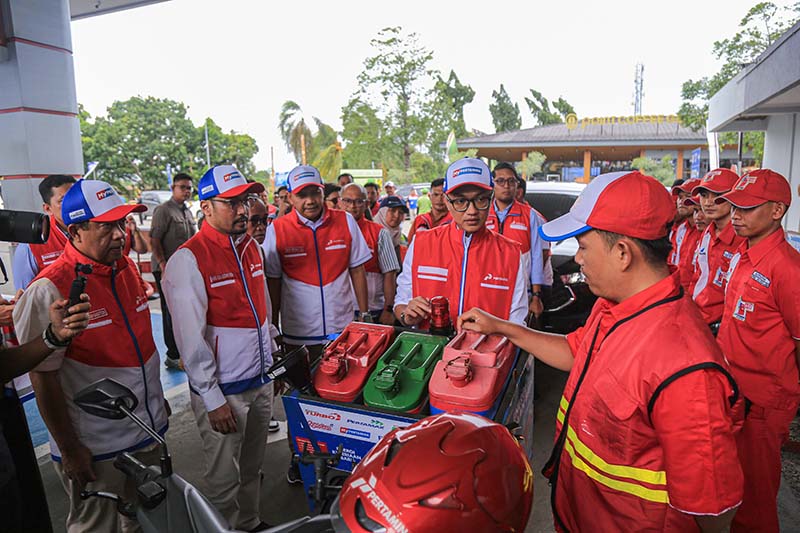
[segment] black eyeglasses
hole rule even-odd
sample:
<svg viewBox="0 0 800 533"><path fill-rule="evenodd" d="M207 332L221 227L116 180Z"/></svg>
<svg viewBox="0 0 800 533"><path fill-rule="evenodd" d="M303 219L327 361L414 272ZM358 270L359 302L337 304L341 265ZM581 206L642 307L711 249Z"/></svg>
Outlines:
<svg viewBox="0 0 800 533"><path fill-rule="evenodd" d="M336 197L332 198L330 198L326 199L326 201L331 203L334 205L338 205L340 198Z"/></svg>
<svg viewBox="0 0 800 533"><path fill-rule="evenodd" d="M456 212L465 212L468 210L470 202L477 210L484 211L489 209L493 196L494 195L485 195L470 199L461 197L452 198L448 195L444 194Z"/></svg>
<svg viewBox="0 0 800 533"><path fill-rule="evenodd" d="M192 185L176 185L176 188L178 188L185 191L191 191L194 189Z"/></svg>
<svg viewBox="0 0 800 533"><path fill-rule="evenodd" d="M260 216L254 215L249 218L249 223L256 228L259 224L264 226L268 226L269 220L269 216L267 215Z"/></svg>
<svg viewBox="0 0 800 533"><path fill-rule="evenodd" d="M228 205L233 212L237 212L242 206L247 212L251 208L253 204L258 198L252 195L249 195L243 199L233 199L211 198L210 200L213 202L223 203Z"/></svg>
<svg viewBox="0 0 800 533"><path fill-rule="evenodd" d="M501 186L508 186L510 187L517 183L517 180L514 178L502 179L504 178L496 178L493 180L494 184Z"/></svg>

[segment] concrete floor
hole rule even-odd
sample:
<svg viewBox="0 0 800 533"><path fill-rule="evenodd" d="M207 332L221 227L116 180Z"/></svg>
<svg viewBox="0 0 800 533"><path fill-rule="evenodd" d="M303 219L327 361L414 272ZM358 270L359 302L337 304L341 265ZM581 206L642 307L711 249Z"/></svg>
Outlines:
<svg viewBox="0 0 800 533"><path fill-rule="evenodd" d="M539 395L535 405L536 427L534 438L534 455L532 463L535 474L533 511L525 533L554 532L549 498L550 492L546 479L539 472L550 455L557 407L567 374L538 364L535 373L536 385ZM265 474L262 490L262 519L270 523L280 523L309 514L301 484L289 485L286 481L285 474L290 455L285 441L285 430L282 426L282 431L270 436L270 441L265 451L264 469ZM168 436L168 441L173 459L175 471L202 490L203 486L202 455L199 436L188 401L188 391L184 391L169 399L173 409ZM67 509L67 501L49 460L45 458L40 461L40 467L48 497L55 533L63 532ZM782 531L791 532L800 531L800 504L785 484L779 495L779 501ZM276 419L285 420L282 402L276 402Z"/></svg>

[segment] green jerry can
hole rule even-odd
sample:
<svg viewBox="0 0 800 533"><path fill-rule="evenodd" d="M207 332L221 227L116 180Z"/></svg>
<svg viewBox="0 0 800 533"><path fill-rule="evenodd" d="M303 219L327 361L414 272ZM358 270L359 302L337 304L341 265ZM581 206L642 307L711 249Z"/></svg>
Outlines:
<svg viewBox="0 0 800 533"><path fill-rule="evenodd" d="M418 413L423 407L430 377L437 362L441 359L444 347L449 342L446 337L407 332L402 332L380 358L364 389L364 401L366 405L399 412Z"/></svg>

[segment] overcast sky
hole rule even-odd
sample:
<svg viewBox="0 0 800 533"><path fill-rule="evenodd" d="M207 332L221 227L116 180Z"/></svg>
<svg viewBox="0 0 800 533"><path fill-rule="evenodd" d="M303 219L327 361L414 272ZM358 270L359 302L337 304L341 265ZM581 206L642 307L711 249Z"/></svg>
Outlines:
<svg viewBox="0 0 800 533"><path fill-rule="evenodd" d="M492 91L503 83L513 99L519 103L525 128L534 125L523 99L533 87L552 100L562 96L574 106L579 117L632 115L635 64L645 64L643 114L675 114L680 104L680 85L687 79L713 74L720 67L711 55L712 42L735 34L739 21L756 0L590 1L463 1L457 2L405 0L401 2L222 0L172 0L164 3L73 22L72 33L78 99L92 115L104 114L110 103L137 95L172 98L186 103L191 119L199 125L205 116L211 116L225 129L252 134L260 149L254 161L260 170L270 167L270 146L274 147L276 171L288 171L294 164L279 135L277 124L281 104L288 99L296 100L307 116L315 116L340 129L341 109L356 87L356 78L371 50L369 42L381 28L398 25L418 33L422 43L434 52L433 66L446 74L452 69L477 92L473 102L465 108L466 127L494 133L489 107Z"/></svg>

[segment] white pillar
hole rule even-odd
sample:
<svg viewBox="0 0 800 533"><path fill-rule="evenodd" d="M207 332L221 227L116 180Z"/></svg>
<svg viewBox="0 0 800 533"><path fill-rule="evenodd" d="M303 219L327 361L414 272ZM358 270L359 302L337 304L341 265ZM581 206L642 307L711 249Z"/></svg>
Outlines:
<svg viewBox="0 0 800 533"><path fill-rule="evenodd" d="M800 231L800 192L798 188L800 184L800 113L770 116L766 132L763 167L771 169L785 176L790 182L792 193L792 204L784 221L784 226L787 230Z"/></svg>
<svg viewBox="0 0 800 533"><path fill-rule="evenodd" d="M37 187L41 179L50 174L80 175L83 171L83 164L71 44L69 0L0 0L0 14L7 43L4 50L0 50L0 176L4 177L2 184L2 195L6 208L39 211L42 203Z"/></svg>

